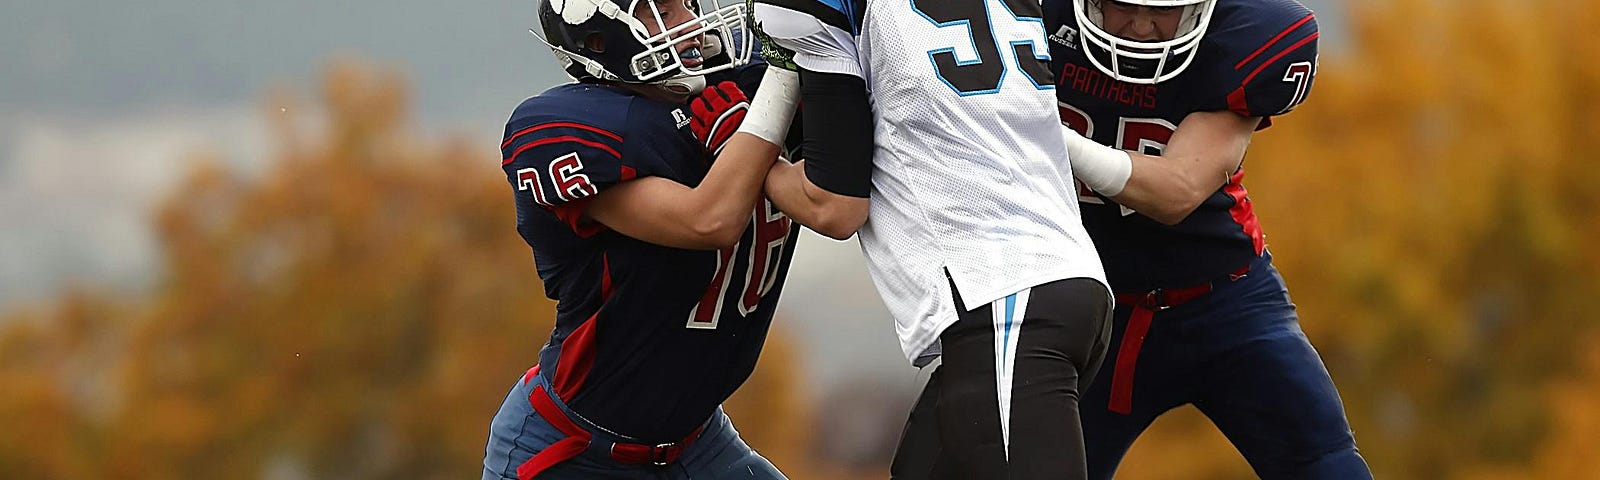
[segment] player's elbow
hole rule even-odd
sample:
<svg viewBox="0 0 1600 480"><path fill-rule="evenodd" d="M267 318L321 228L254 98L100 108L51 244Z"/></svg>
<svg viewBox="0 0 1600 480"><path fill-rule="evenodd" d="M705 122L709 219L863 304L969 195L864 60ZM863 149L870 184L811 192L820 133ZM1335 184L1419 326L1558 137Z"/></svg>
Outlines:
<svg viewBox="0 0 1600 480"><path fill-rule="evenodd" d="M837 240L847 240L856 233L864 222L864 218L859 221L823 221L817 222L817 225L812 226L813 230L827 237Z"/></svg>
<svg viewBox="0 0 1600 480"><path fill-rule="evenodd" d="M811 225L807 225L820 234L838 240L845 240L851 237L866 221L868 214L868 199L838 195L833 195L819 204Z"/></svg>
<svg viewBox="0 0 1600 480"><path fill-rule="evenodd" d="M1164 205L1164 206L1141 212L1146 216L1157 222L1167 226L1173 226L1179 224L1191 214L1197 207L1197 205L1185 208L1181 206Z"/></svg>
<svg viewBox="0 0 1600 480"><path fill-rule="evenodd" d="M1215 188L1207 189L1198 185L1190 184L1173 189L1171 195L1141 213L1159 223L1169 226L1177 225L1191 215L1210 194L1215 192Z"/></svg>
<svg viewBox="0 0 1600 480"><path fill-rule="evenodd" d="M697 249L720 249L733 246L738 242L749 222L749 218L718 218L709 214L690 223L690 244Z"/></svg>

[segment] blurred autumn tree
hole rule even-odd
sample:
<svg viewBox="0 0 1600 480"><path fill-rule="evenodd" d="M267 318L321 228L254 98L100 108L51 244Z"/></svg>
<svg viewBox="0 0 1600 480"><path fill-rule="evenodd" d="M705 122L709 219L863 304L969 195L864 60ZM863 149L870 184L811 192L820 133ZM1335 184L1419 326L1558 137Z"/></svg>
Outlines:
<svg viewBox="0 0 1600 480"><path fill-rule="evenodd" d="M543 297L528 248L515 233L512 205L492 150L453 142L432 145L406 129L406 91L397 76L347 62L332 66L323 81L325 115L310 132L287 95L271 102L279 149L267 173L245 178L203 160L153 217L162 248L163 278L150 298L125 300L83 291L68 293L48 309L10 314L0 327L0 479L113 478L144 479L251 478L477 478L489 420L513 382L534 360L551 327L553 303ZM730 408L743 431L781 466L800 463L806 422L789 349L778 334L751 385Z"/></svg>
<svg viewBox="0 0 1600 480"><path fill-rule="evenodd" d="M333 68L324 83L327 117L311 123L274 107L280 150L270 172L247 178L210 166L197 169L155 217L164 248L165 279L151 298L125 299L83 289L66 292L48 309L14 312L0 320L0 478L470 478L476 471L490 414L548 334L551 304L543 298L526 248L514 234L505 183L478 145L424 143L405 128L404 90L392 77L349 65ZM1577 0L1394 0L1351 3L1344 49L1326 52L1311 101L1258 136L1250 154L1248 184L1304 321L1341 389L1364 454L1380 479L1600 479L1600 248L1600 170L1591 166L1600 127L1600 3ZM754 378L728 405L746 439L797 479L818 478L807 452L812 422L793 371L798 353L775 335ZM1199 413L1186 409L1160 420L1127 457L1119 479L1248 479L1250 469Z"/></svg>
<svg viewBox="0 0 1600 480"><path fill-rule="evenodd" d="M1338 55L1324 54L1311 100L1258 137L1247 159L1250 186L1277 262L1287 278L1309 336L1319 348L1341 390L1362 450L1379 478L1600 478L1600 378L1594 352L1600 321L1600 172L1594 167L1595 143L1600 136L1600 41L1592 27L1600 23L1600 3L1590 1L1398 0L1349 3L1352 37ZM1131 452L1122 478L1216 479L1250 477L1249 469L1220 435L1191 409L1174 419L1164 419Z"/></svg>

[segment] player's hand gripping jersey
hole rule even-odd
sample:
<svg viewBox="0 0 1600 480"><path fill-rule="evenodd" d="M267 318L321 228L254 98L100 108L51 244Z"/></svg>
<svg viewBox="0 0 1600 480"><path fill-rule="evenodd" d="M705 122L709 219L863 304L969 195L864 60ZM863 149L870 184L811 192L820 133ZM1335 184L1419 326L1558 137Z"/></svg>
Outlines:
<svg viewBox="0 0 1600 480"><path fill-rule="evenodd" d="M718 251L685 250L648 243L616 233L582 218L583 209L595 194L630 179L655 176L697 186L712 164L704 146L690 134L691 117L684 106L653 101L618 88L589 84L558 86L520 104L507 125L503 147L503 168L515 193L519 232L533 250L546 295L559 301L555 329L538 362L552 381L552 391L586 420L639 440L672 443L697 428L752 372L772 319L798 230L764 198L751 206L752 223L736 246ZM741 72L741 86L749 93L762 70L755 68Z"/></svg>
<svg viewBox="0 0 1600 480"><path fill-rule="evenodd" d="M1086 40L1075 27L1071 2L1051 2L1045 16L1061 27L1050 35L1051 53L1062 66L1057 81L1061 122L1098 143L1158 156L1180 122L1191 112L1229 110L1244 116L1269 117L1286 113L1306 99L1317 67L1317 26L1311 11L1291 0L1219 0L1191 65L1178 76L1155 85L1135 84L1113 80L1094 66L1084 52ZM1265 240L1242 182L1245 170L1241 166L1187 217L1176 226L1166 226L1126 208L1084 187L1079 189L1084 219L1108 265L1107 276L1118 292L1197 284L1246 265L1263 251Z"/></svg>
<svg viewBox="0 0 1600 480"><path fill-rule="evenodd" d="M873 102L875 147L869 220L859 232L874 280L895 319L903 350L914 362L926 356L939 334L957 318L950 289L952 282L968 306L981 306L1026 288L1065 278L1086 277L1104 281L1099 260L1080 222L1069 171L1061 161L1067 153L1057 121L1039 2L1028 0L757 0L753 8L757 24L781 46L794 52L794 64L811 71L853 75L865 80Z"/></svg>

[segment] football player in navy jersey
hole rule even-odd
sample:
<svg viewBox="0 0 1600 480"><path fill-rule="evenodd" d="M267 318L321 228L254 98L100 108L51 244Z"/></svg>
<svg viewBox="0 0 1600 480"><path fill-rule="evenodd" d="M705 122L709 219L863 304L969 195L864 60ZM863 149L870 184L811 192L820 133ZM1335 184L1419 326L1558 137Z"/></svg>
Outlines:
<svg viewBox="0 0 1600 480"><path fill-rule="evenodd" d="M1317 25L1312 11L1292 0L1043 0L1059 106L1086 225L1100 253L1116 298L1113 339L1106 363L1085 396L1082 411L1091 478L1110 479L1128 448L1158 415L1187 403L1198 407L1242 453L1260 477L1272 479L1356 479L1372 477L1357 449L1334 383L1301 328L1282 277L1273 266L1243 181L1243 158L1252 135L1302 102L1311 88L1317 64Z"/></svg>
<svg viewBox="0 0 1600 480"><path fill-rule="evenodd" d="M505 128L502 166L515 198L518 231L532 249L546 296L558 301L554 331L538 355L538 364L519 378L492 421L482 472L483 479L663 479L784 478L773 466L742 441L719 405L750 376L770 326L798 230L761 195L762 184L785 134L795 103L762 93L752 102L745 100L757 81L780 95L791 90L746 64L751 49L742 36L743 4L713 8L703 14L695 0L540 0L539 9L544 38L575 83L557 86L521 103ZM766 153L712 162L724 147Z"/></svg>

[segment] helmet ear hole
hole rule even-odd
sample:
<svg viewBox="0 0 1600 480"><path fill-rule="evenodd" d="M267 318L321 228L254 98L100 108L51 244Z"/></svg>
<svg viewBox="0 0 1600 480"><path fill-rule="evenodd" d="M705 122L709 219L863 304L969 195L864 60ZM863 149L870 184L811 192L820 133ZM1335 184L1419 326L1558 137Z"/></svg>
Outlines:
<svg viewBox="0 0 1600 480"><path fill-rule="evenodd" d="M604 36L599 32L593 32L586 36L584 43L584 47L589 50L596 53L605 53L606 48Z"/></svg>

